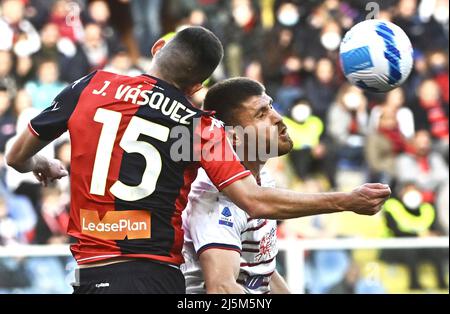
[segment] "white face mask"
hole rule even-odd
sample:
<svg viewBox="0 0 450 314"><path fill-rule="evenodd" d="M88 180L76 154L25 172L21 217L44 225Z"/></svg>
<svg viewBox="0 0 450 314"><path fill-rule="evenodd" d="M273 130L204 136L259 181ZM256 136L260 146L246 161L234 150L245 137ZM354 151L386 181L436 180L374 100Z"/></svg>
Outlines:
<svg viewBox="0 0 450 314"><path fill-rule="evenodd" d="M416 190L412 190L407 192L406 192L403 197L402 200L405 206L410 209L417 209L422 203L422 196L420 192Z"/></svg>
<svg viewBox="0 0 450 314"><path fill-rule="evenodd" d="M343 98L344 105L350 110L355 110L359 107L360 103L360 96L354 93L347 93Z"/></svg>
<svg viewBox="0 0 450 314"><path fill-rule="evenodd" d="M243 26L247 25L251 20L253 16L253 12L252 12L250 7L244 4L245 5L240 5L236 6L233 10L233 16L237 24L242 27Z"/></svg>
<svg viewBox="0 0 450 314"><path fill-rule="evenodd" d="M311 115L311 109L309 106L302 104L298 104L293 107L291 113L293 119L300 123L301 123L305 122L307 118Z"/></svg>
<svg viewBox="0 0 450 314"><path fill-rule="evenodd" d="M298 11L296 8L288 7L282 7L279 12L277 16L277 18L280 23L285 26L292 26L298 23L300 16Z"/></svg>
<svg viewBox="0 0 450 314"><path fill-rule="evenodd" d="M341 35L335 32L325 32L321 37L321 43L327 50L332 51L336 50L339 46L341 42Z"/></svg>
<svg viewBox="0 0 450 314"><path fill-rule="evenodd" d="M434 16L436 20L437 21L442 24L448 23L449 19L449 12L447 7L446 9L443 5L442 7L436 7L436 8L434 12Z"/></svg>

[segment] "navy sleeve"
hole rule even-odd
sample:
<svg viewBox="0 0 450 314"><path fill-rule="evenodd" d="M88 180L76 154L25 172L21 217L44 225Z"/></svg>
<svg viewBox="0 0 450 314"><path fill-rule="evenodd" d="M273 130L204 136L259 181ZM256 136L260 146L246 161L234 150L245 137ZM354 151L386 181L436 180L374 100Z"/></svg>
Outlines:
<svg viewBox="0 0 450 314"><path fill-rule="evenodd" d="M80 96L85 87L86 87L97 72L95 71L76 81L65 88L61 93L56 96L51 105L40 113L40 114L30 121L29 128L33 134L45 141L50 141L55 139L67 130L67 124L78 102Z"/></svg>

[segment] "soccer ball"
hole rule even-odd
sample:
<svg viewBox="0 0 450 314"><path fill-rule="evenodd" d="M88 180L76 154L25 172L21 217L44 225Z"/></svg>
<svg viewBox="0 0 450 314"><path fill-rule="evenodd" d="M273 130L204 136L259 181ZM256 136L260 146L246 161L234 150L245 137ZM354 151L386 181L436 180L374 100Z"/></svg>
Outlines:
<svg viewBox="0 0 450 314"><path fill-rule="evenodd" d="M401 28L391 22L379 20L365 20L352 27L345 35L340 46L340 52L341 66L344 73L349 82L365 90L375 92L386 92L399 86L406 80L410 73L413 65L413 49L409 38Z"/></svg>

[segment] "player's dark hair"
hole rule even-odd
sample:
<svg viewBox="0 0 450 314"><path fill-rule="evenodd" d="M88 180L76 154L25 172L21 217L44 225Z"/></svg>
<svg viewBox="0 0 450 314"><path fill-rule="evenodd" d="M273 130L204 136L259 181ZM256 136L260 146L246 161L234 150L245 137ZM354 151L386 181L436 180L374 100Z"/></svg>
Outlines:
<svg viewBox="0 0 450 314"><path fill-rule="evenodd" d="M216 117L221 120L227 125L235 125L235 120L233 117L234 112L248 99L253 96L260 96L265 92L265 88L257 81L242 77L238 77L225 80L214 85L210 88L204 100L204 110L216 111Z"/></svg>
<svg viewBox="0 0 450 314"><path fill-rule="evenodd" d="M196 27L187 28L178 32L161 50L159 55L155 60L159 70L164 78L170 79L179 88L184 90L204 81L211 76L223 57L223 48L219 39L210 31L202 27Z"/></svg>

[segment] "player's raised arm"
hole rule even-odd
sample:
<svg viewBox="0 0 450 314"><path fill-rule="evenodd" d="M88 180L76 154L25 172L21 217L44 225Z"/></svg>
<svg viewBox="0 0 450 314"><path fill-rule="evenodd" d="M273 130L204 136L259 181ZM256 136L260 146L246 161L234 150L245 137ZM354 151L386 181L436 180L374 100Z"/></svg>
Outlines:
<svg viewBox="0 0 450 314"><path fill-rule="evenodd" d="M287 219L313 215L349 211L365 215L373 215L377 213L391 193L389 186L377 183L368 183L361 186L348 193L344 192L317 193L313 194L300 193L292 191L272 188L266 188L258 186L252 177L246 177L232 183L223 189L223 192L234 202L248 213L253 218Z"/></svg>

